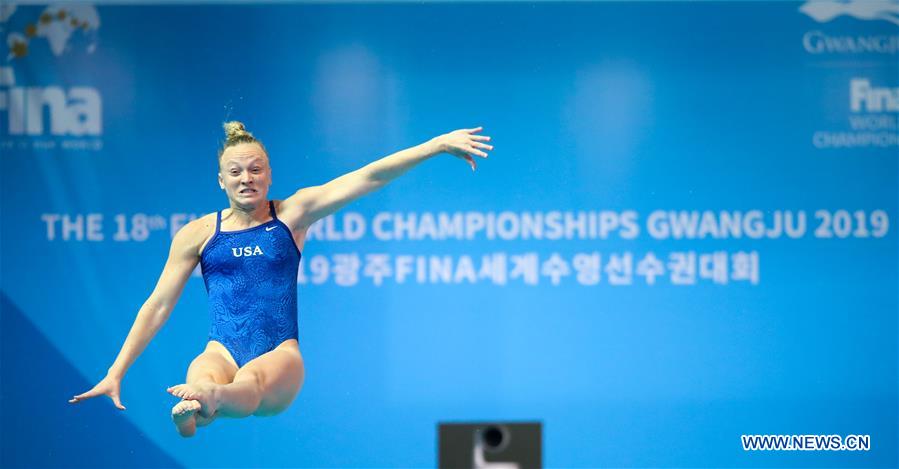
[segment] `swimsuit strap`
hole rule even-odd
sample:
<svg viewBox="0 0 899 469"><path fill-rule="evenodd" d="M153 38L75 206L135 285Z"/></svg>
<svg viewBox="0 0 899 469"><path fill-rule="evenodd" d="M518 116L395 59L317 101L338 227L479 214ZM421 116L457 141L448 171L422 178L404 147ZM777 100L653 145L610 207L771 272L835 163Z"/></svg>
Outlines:
<svg viewBox="0 0 899 469"><path fill-rule="evenodd" d="M220 232L222 213L222 211L217 211L216 223L216 227L215 232L216 234Z"/></svg>
<svg viewBox="0 0 899 469"><path fill-rule="evenodd" d="M273 220L278 220L275 210L274 205L274 200L270 200L270 204L269 202L270 208L270 216L271 216Z"/></svg>

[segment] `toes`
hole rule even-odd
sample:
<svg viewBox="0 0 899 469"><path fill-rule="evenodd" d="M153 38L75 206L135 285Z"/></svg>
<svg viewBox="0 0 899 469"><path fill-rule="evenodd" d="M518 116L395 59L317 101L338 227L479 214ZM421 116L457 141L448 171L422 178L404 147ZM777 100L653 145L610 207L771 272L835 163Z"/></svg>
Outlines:
<svg viewBox="0 0 899 469"><path fill-rule="evenodd" d="M199 406L197 405L184 405L183 408L182 415L188 415L194 413L199 410Z"/></svg>
<svg viewBox="0 0 899 469"><path fill-rule="evenodd" d="M176 417L183 417L188 415L200 409L200 404L196 401L182 401L173 407L172 411L172 415Z"/></svg>
<svg viewBox="0 0 899 469"><path fill-rule="evenodd" d="M203 398L203 393L185 384L180 384L167 388L167 392L177 397L187 400L199 400Z"/></svg>

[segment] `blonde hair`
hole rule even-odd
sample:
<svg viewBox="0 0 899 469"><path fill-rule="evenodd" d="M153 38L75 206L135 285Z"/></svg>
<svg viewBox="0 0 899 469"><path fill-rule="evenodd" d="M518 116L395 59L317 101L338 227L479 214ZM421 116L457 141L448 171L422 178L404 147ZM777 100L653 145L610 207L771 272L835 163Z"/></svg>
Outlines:
<svg viewBox="0 0 899 469"><path fill-rule="evenodd" d="M255 138L251 133L247 131L245 126L242 122L236 121L230 121L223 124L223 126L225 133L225 138L218 152L218 156L219 164L225 150L230 147L245 143L255 143L259 145L267 155L267 151L261 141Z"/></svg>

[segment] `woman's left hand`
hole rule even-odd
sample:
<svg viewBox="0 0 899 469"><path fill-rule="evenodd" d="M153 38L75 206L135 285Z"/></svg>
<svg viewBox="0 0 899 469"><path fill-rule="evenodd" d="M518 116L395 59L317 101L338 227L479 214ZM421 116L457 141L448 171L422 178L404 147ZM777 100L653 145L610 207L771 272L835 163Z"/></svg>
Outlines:
<svg viewBox="0 0 899 469"><path fill-rule="evenodd" d="M474 156L484 158L488 157L486 151L493 150L493 146L483 142L488 142L492 139L488 136L477 134L483 130L482 126L470 129L461 129L436 137L434 140L440 152L447 152L461 159L467 160L473 171L477 168Z"/></svg>

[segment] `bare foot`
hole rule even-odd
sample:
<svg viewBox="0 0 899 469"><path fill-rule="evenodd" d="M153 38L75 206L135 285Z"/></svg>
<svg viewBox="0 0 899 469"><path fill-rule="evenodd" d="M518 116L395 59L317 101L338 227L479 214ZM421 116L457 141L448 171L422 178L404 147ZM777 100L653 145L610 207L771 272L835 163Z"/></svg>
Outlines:
<svg viewBox="0 0 899 469"><path fill-rule="evenodd" d="M193 436L196 430L196 413L201 407L200 402L195 400L183 400L172 408L172 419L176 426L180 435L184 437L188 437Z"/></svg>
<svg viewBox="0 0 899 469"><path fill-rule="evenodd" d="M218 395L217 391L218 385L211 383L202 382L204 383L181 384L168 388L167 391L174 396L187 400L199 401L201 407L197 412L200 416L208 418L214 415L218 406Z"/></svg>

